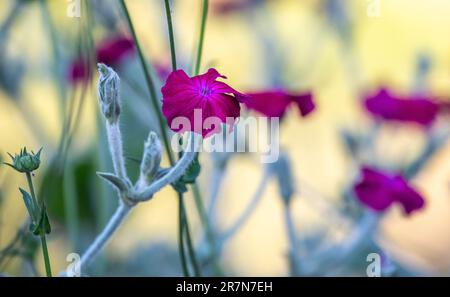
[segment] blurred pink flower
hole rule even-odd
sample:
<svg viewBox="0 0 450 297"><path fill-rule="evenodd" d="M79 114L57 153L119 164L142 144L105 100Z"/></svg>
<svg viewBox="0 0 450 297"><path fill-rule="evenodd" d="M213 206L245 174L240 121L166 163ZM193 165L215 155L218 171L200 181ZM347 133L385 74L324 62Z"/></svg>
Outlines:
<svg viewBox="0 0 450 297"><path fill-rule="evenodd" d="M413 189L401 175L388 173L364 166L361 171L361 180L354 186L354 190L359 200L368 207L378 212L384 211L394 203L400 203L402 206L406 214L409 215L414 211L424 207L425 202L421 195Z"/></svg>
<svg viewBox="0 0 450 297"><path fill-rule="evenodd" d="M109 65L114 65L122 61L123 58L130 54L133 54L135 51L134 41L127 37L114 37L116 38L109 39L102 42L97 48L96 53L97 61L104 64Z"/></svg>
<svg viewBox="0 0 450 297"><path fill-rule="evenodd" d="M373 95L367 96L364 102L366 110L375 117L390 121L406 122L415 123L427 127L431 125L436 119L439 109L439 105L434 101L429 98L417 96L401 97L394 96L386 89L382 88Z"/></svg>
<svg viewBox="0 0 450 297"><path fill-rule="evenodd" d="M90 70L87 64L89 63L84 59L82 58L76 58L69 66L69 68L67 72L67 79L71 85L74 85L81 82L85 82L89 80L90 74Z"/></svg>
<svg viewBox="0 0 450 297"><path fill-rule="evenodd" d="M153 65L155 72L158 77L161 81L166 81L169 75L172 71L171 67L168 63L160 62L155 62Z"/></svg>
<svg viewBox="0 0 450 297"><path fill-rule="evenodd" d="M228 123L227 118L235 119L239 117L240 113L240 107L239 102L245 101L246 95L242 94L223 82L217 80L217 78L227 78L211 68L204 74L192 77L190 77L182 70L173 71L169 76L165 84L161 89L163 97L162 111L172 130L178 132L192 131L201 134L204 138L220 131L220 127L205 127L204 120L210 118L215 117L219 119L221 123ZM174 127L171 122L180 117L190 120L190 127ZM196 110L201 112L201 119L197 118Z"/></svg>
<svg viewBox="0 0 450 297"><path fill-rule="evenodd" d="M134 53L134 41L126 37L115 37L115 38L106 40L99 45L96 50L96 55L97 61L109 65L115 65L119 63L128 55ZM90 78L91 70L94 65L89 65L89 60L85 57L76 57L71 63L67 72L67 78L70 84L74 85L80 82L87 82Z"/></svg>
<svg viewBox="0 0 450 297"><path fill-rule="evenodd" d="M269 118L276 117L283 117L291 104L295 104L299 110L302 116L306 116L312 112L315 108L315 106L312 93L308 92L302 93L288 93L282 90L269 90L257 92L248 93L249 99L245 103L246 107L260 113Z"/></svg>
<svg viewBox="0 0 450 297"><path fill-rule="evenodd" d="M218 15L227 15L236 12L241 12L258 6L269 0L231 0L233 1L228 0L226 1L215 1L211 3L212 5L212 13Z"/></svg>

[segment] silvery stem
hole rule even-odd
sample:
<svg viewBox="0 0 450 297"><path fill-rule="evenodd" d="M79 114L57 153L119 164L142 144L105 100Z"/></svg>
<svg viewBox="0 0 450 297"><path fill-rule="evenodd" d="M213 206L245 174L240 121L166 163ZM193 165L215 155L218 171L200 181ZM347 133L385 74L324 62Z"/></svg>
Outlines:
<svg viewBox="0 0 450 297"><path fill-rule="evenodd" d="M132 208L121 201L119 206L115 212L102 232L98 235L94 241L88 248L82 256L81 259L80 266L82 270L90 264L90 263L97 255L103 248L124 220Z"/></svg>
<svg viewBox="0 0 450 297"><path fill-rule="evenodd" d="M108 142L114 169L117 176L124 179L127 179L125 164L123 153L123 148L121 130L120 132L119 122L111 123L107 122L106 126Z"/></svg>
<svg viewBox="0 0 450 297"><path fill-rule="evenodd" d="M142 191L136 198L137 200L142 201L147 200L164 187L174 182L182 176L185 172L194 159L197 153L201 143L201 139L200 135L194 133L190 133L189 140L187 144L187 148L184 153L181 159L170 169L168 173L159 179L155 181L149 186Z"/></svg>
<svg viewBox="0 0 450 297"><path fill-rule="evenodd" d="M289 244L289 255L291 263L291 269L293 276L299 275L299 271L298 271L300 263L298 255L299 248L298 243L299 243L296 229L294 221L292 215L291 211L290 204L284 204L284 215L285 223Z"/></svg>
<svg viewBox="0 0 450 297"><path fill-rule="evenodd" d="M224 234L222 238L222 242L224 242L230 238L235 235L235 234L248 220L253 213L257 206L258 206L261 199L267 186L271 176L270 172L266 170L256 190L246 208L239 218L235 222Z"/></svg>
<svg viewBox="0 0 450 297"><path fill-rule="evenodd" d="M209 202L208 213L208 217L212 219L214 216L215 209L216 207L219 194L220 187L224 176L224 172L223 168L219 168L215 167L212 174L211 181L210 197Z"/></svg>

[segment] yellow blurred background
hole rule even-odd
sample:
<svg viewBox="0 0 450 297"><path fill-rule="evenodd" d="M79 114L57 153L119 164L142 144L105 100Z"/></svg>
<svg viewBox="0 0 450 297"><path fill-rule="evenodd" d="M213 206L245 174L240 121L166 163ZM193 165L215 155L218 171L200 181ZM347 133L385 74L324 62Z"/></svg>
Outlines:
<svg viewBox="0 0 450 297"><path fill-rule="evenodd" d="M286 61L282 79L293 89L313 89L318 108L310 118L300 119L296 112L290 112L281 132L282 148L290 153L298 190L294 205L294 214L299 234L330 223L310 199L323 199L305 196L309 187L329 198L331 203L336 203L342 190L356 173L354 166L341 144L339 132L341 128L362 129L371 123L359 105L358 95L361 88L377 88L382 83L405 93L411 88L418 54L425 53L433 59L428 88L440 97L450 97L450 4L448 0L380 0L380 16L368 16L369 0L347 0L353 22L354 36L351 46L345 45L327 20L319 0L273 0L249 13L238 13L226 16L209 15L205 40L204 65L212 65L228 77L231 85L242 91L267 86L267 62L255 32L272 32L274 45L281 50ZM395 207L383 220L378 242L398 261L413 269L433 274L442 274L450 272L450 143L446 143L413 182L426 197L427 208L407 218ZM284 226L282 205L278 196L277 185L272 181L260 205L248 223L225 247L222 263L231 275L272 276L288 276L287 256L288 246ZM138 206L108 246L108 252L125 259L138 244L164 241L176 247L177 231L177 207L174 192L166 188L148 203ZM240 156L233 159L225 176L219 199L220 227L229 226L240 213L256 188L262 174L261 164ZM134 0L127 2L146 54L154 60L169 61L164 10L159 0ZM50 46L42 24L38 6L27 9L13 28L8 48L25 56L28 63L42 68L52 62ZM44 128L47 139L55 145L61 125L57 101L57 90L50 79L35 71L26 74L23 86L25 100ZM48 158L43 141L35 136L24 121L22 113L6 94L0 91L0 151L5 158L5 152L17 152L22 145L34 149L44 145L43 164ZM387 126L381 130L377 148L379 156L393 161L413 159L420 151L424 142L424 133L416 127L394 128ZM5 203L1 211L2 231L0 235L0 247L10 240L27 214L16 187L25 185L25 178L2 166L0 176L4 181ZM174 2L173 15L178 55L189 62L192 55L199 25L201 0L179 0ZM96 124L97 102L95 92L91 92L84 110L72 153L80 154L97 140ZM64 258L71 252L64 234L51 235L49 239L49 247L55 272L62 270L68 265ZM71 36L80 19L67 18L65 1L49 1L53 18L59 29ZM210 162L208 156L201 156L205 166L200 178L201 193L208 194ZM193 233L199 233L200 227L192 197L188 196L187 200ZM3 1L0 5L0 21L4 16L13 1ZM14 264L9 269L15 271Z"/></svg>

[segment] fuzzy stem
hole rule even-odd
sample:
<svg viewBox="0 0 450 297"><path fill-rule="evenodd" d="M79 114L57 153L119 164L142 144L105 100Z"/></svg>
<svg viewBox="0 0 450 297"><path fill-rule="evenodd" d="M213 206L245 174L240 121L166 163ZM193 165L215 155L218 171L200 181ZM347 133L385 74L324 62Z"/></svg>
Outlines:
<svg viewBox="0 0 450 297"><path fill-rule="evenodd" d="M114 170L118 177L125 179L127 179L127 177L123 152L122 136L118 122L112 123L107 122L106 126L108 142L114 169Z"/></svg>
<svg viewBox="0 0 450 297"><path fill-rule="evenodd" d="M119 206L115 212L102 232L98 235L94 241L88 248L82 256L81 259L80 266L82 270L90 264L90 263L95 257L103 248L118 228L122 223L132 208L133 207L129 206L122 202L121 201Z"/></svg>
<svg viewBox="0 0 450 297"><path fill-rule="evenodd" d="M217 205L218 196L220 187L224 176L224 170L221 168L214 167L211 179L211 188L210 192L211 192L209 201L208 214L209 217L212 218L214 217L215 209Z"/></svg>
<svg viewBox="0 0 450 297"><path fill-rule="evenodd" d="M200 70L203 50L204 38L206 26L207 15L208 11L209 1L207 0L203 0L202 5L202 13L200 30L199 37L197 52L195 68L194 69L194 75L198 75Z"/></svg>
<svg viewBox="0 0 450 297"><path fill-rule="evenodd" d="M142 193L138 195L137 200L143 201L147 200L151 197L157 192L167 185L173 183L183 175L188 167L192 162L196 156L199 147L201 143L201 137L192 132L189 137L189 140L187 145L187 149L184 153L181 159L172 167L168 173L161 178L157 180L145 189ZM190 150L189 148L194 148Z"/></svg>
<svg viewBox="0 0 450 297"><path fill-rule="evenodd" d="M252 198L244 211L241 215L229 229L224 234L222 238L222 242L224 242L230 238L247 222L251 215L259 204L260 201L263 196L265 190L271 177L271 173L266 170Z"/></svg>
<svg viewBox="0 0 450 297"><path fill-rule="evenodd" d="M299 276L299 269L298 246L298 241L297 234L295 226L290 207L290 203L284 203L284 212L285 224L288 238L289 242L289 252L292 276Z"/></svg>

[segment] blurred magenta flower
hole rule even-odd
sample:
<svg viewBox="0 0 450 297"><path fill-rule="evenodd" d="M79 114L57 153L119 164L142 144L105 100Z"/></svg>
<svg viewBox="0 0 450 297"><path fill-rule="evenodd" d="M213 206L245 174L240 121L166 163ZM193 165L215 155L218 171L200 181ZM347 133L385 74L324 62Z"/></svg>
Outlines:
<svg viewBox="0 0 450 297"><path fill-rule="evenodd" d="M217 1L211 2L212 6L212 13L218 15L226 15L237 12L241 12L258 6L269 0L228 0L226 1Z"/></svg>
<svg viewBox="0 0 450 297"><path fill-rule="evenodd" d="M394 203L400 203L402 206L406 214L409 215L414 211L424 207L425 202L421 195L409 185L405 178L400 175L380 171L373 168L363 167L361 171L361 180L354 186L354 190L359 200L368 207L378 212L384 211Z"/></svg>
<svg viewBox="0 0 450 297"><path fill-rule="evenodd" d="M390 121L406 122L415 123L427 127L434 123L439 110L439 105L434 101L428 98L419 96L400 97L394 96L386 89L382 88L373 95L367 96L364 102L366 110L375 117Z"/></svg>
<svg viewBox="0 0 450 297"><path fill-rule="evenodd" d="M67 72L67 78L68 82L72 85L75 85L79 83L83 83L88 81L90 76L90 70L87 64L89 63L84 59L82 58L75 58L69 66L69 68Z"/></svg>
<svg viewBox="0 0 450 297"><path fill-rule="evenodd" d="M124 58L129 55L134 53L135 51L134 41L130 38L121 36L106 40L99 45L96 51L97 62L106 64L110 66L119 63Z"/></svg>
<svg viewBox="0 0 450 297"><path fill-rule="evenodd" d="M190 77L182 70L173 71L169 76L165 84L161 89L163 97L162 111L171 129L176 132L192 131L201 134L204 138L220 131L220 127L213 125L215 127L207 127L208 125L204 123L205 119L218 118L221 123L233 124L226 120L227 118L232 119L234 124L235 119L239 117L240 113L240 102L246 101L247 96L237 91L223 82L217 80L217 78L227 78L211 68L204 74L192 77ZM176 127L179 123L175 122L172 126L173 121L181 117L188 120L191 126ZM198 111L202 113L198 119Z"/></svg>
<svg viewBox="0 0 450 297"><path fill-rule="evenodd" d="M96 57L98 62L111 66L116 65L122 61L127 56L134 53L135 49L133 40L126 37L116 37L104 41L96 48ZM71 63L67 72L67 78L70 84L74 85L80 82L87 82L90 78L91 70L94 65L89 65L89 60L85 57L76 57Z"/></svg>
<svg viewBox="0 0 450 297"><path fill-rule="evenodd" d="M315 106L312 93L308 92L300 93L289 93L282 90L269 90L257 92L248 93L249 99L245 103L246 107L252 110L254 110L269 118L276 117L282 118L291 104L295 104L299 110L302 116L308 116L315 108Z"/></svg>
<svg viewBox="0 0 450 297"><path fill-rule="evenodd" d="M153 64L154 69L157 76L161 81L166 81L168 77L172 71L170 64L158 61Z"/></svg>

